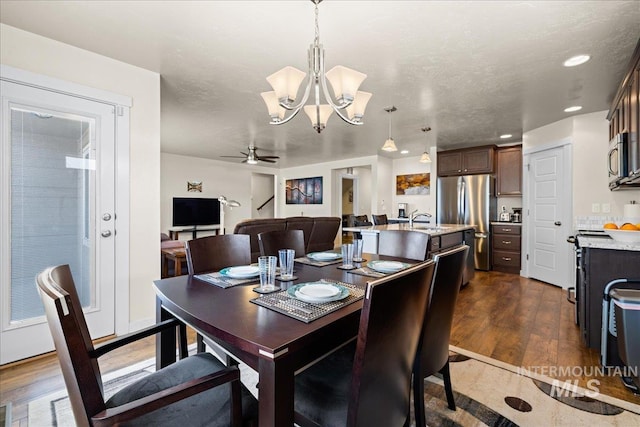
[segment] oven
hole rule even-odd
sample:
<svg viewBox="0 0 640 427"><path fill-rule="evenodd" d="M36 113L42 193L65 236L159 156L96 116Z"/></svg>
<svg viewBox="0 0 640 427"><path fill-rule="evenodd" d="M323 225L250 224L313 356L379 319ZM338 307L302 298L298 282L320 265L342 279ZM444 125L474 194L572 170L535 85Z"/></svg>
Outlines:
<svg viewBox="0 0 640 427"><path fill-rule="evenodd" d="M608 155L607 157L609 186L610 189L617 189L623 181L629 179L629 160L628 133L621 133L614 136L609 143Z"/></svg>

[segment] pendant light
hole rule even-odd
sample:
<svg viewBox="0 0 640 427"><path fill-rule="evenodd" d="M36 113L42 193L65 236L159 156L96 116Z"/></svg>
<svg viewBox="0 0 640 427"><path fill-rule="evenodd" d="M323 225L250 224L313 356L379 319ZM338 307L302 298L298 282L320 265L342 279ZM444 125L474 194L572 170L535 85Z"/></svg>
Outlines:
<svg viewBox="0 0 640 427"><path fill-rule="evenodd" d="M381 149L388 152L393 152L397 151L397 148L393 139L391 136L391 113L392 113L398 109L394 106L389 106L391 107L387 107L384 109L388 114L389 112L389 137L385 142Z"/></svg>
<svg viewBox="0 0 640 427"><path fill-rule="evenodd" d="M421 156L419 160L420 163L431 163L431 159L428 153L428 141L425 146L425 150ZM429 127L424 127L420 129L425 133L425 135L432 129Z"/></svg>

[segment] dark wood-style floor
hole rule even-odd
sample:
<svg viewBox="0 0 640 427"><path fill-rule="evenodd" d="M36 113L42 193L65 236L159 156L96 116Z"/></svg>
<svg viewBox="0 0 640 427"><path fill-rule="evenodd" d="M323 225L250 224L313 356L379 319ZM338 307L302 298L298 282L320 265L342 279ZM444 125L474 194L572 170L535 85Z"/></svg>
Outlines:
<svg viewBox="0 0 640 427"><path fill-rule="evenodd" d="M586 349L580 341L578 329L574 322L573 305L567 301L565 292L559 288L515 275L492 272L476 272L474 280L461 291L456 310L450 344L517 366L561 366L598 367L598 351ZM28 426L28 402L65 387L55 354L49 354L26 362L0 368L0 404L12 402L13 426ZM152 337L115 351L100 359L101 371L105 373L155 356L154 341ZM623 387L619 378L595 377L600 383L599 388L601 393L640 404L640 397L635 396ZM579 385L585 388L590 377L581 377ZM558 378L562 380L572 380L576 378Z"/></svg>

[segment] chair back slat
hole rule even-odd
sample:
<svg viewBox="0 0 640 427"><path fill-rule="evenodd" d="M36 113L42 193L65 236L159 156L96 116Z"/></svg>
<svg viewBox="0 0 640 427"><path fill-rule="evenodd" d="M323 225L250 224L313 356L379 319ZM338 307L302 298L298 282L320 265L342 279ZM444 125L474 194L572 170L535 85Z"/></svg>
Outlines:
<svg viewBox="0 0 640 427"><path fill-rule="evenodd" d="M36 280L39 290L67 389L76 424L80 426L88 426L90 414L95 414L105 409L102 381L98 364L96 359L91 357L89 353L94 349L69 266L62 265L55 267L50 267L38 275Z"/></svg>
<svg viewBox="0 0 640 427"><path fill-rule="evenodd" d="M386 214L379 214L381 215L372 214L372 220L374 225L383 225L388 224L388 219Z"/></svg>
<svg viewBox="0 0 640 427"><path fill-rule="evenodd" d="M189 275L215 271L231 266L246 265L251 264L251 253L250 236L245 234L231 234L225 235L210 236L199 238L186 242L186 256Z"/></svg>
<svg viewBox="0 0 640 427"><path fill-rule="evenodd" d="M347 422L347 426L366 426L379 425L390 426L403 424L409 412L411 383L411 373L426 308L434 270L434 261L426 261L397 274L368 283L361 316L354 363Z"/></svg>
<svg viewBox="0 0 640 427"><path fill-rule="evenodd" d="M431 248L431 240L429 234L417 231L399 230L382 230L379 234L379 246L378 253L382 255L398 257L421 261L426 260Z"/></svg>
<svg viewBox="0 0 640 427"><path fill-rule="evenodd" d="M260 250L262 256L278 256L278 250L283 249L294 249L296 258L301 257L305 255L305 249L304 234L303 230L297 229L290 230L264 232L258 234L258 239Z"/></svg>

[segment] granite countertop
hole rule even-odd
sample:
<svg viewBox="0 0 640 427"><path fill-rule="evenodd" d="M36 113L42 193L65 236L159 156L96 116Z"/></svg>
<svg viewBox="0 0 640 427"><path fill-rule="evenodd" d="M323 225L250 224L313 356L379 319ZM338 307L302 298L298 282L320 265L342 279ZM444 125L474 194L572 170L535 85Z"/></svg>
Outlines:
<svg viewBox="0 0 640 427"><path fill-rule="evenodd" d="M502 221L491 221L490 224L493 225L507 225L520 226L522 225L521 221L520 223L503 221Z"/></svg>
<svg viewBox="0 0 640 427"><path fill-rule="evenodd" d="M413 228L409 227L408 223L403 223L399 224L392 224L368 226L356 227L343 227L343 231L347 231L365 233L372 233L377 234L381 231L390 230L410 230L422 232L435 236L444 235L456 232L458 232L470 229L474 229L474 226L469 225L449 224L421 224L415 223Z"/></svg>
<svg viewBox="0 0 640 427"><path fill-rule="evenodd" d="M640 251L640 243L630 243L613 240L614 239L603 237L577 236L578 241L578 245L583 248L611 249L612 250Z"/></svg>

